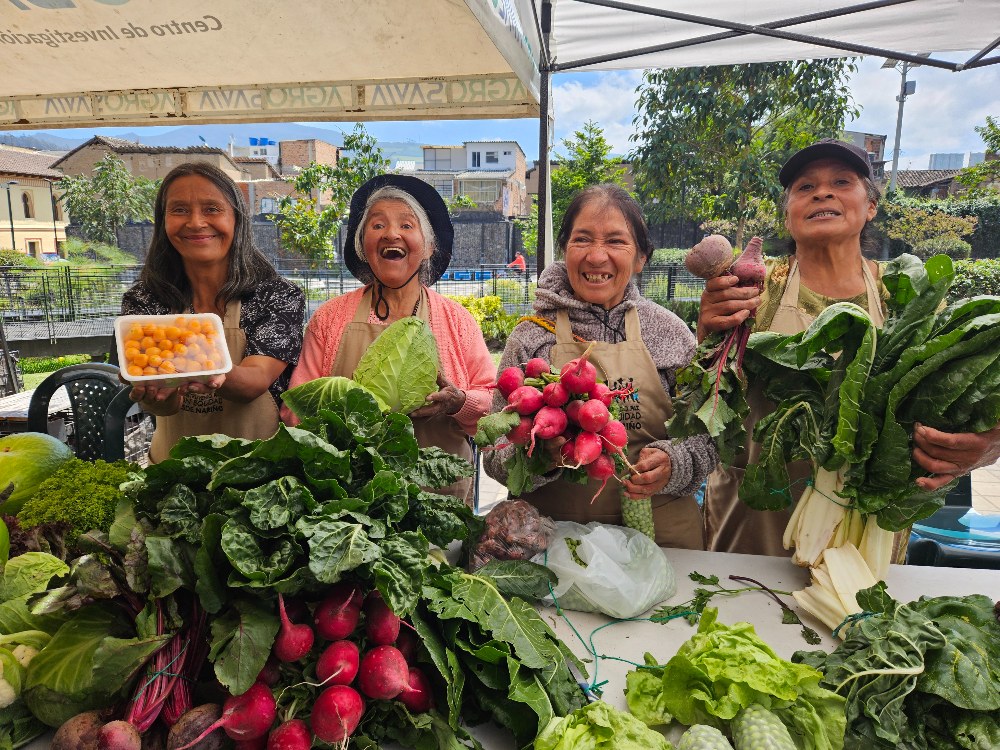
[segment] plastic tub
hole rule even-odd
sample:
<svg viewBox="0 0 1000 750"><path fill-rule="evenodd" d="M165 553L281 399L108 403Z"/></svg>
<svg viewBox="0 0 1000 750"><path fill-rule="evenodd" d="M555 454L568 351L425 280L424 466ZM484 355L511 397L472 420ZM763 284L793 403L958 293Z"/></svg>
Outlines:
<svg viewBox="0 0 1000 750"><path fill-rule="evenodd" d="M115 322L115 336L122 379L135 383L153 382L168 387L175 387L187 382L196 381L205 382L215 375L228 373L233 367L226 343L221 319L212 312L180 315L128 315L117 318Z"/></svg>

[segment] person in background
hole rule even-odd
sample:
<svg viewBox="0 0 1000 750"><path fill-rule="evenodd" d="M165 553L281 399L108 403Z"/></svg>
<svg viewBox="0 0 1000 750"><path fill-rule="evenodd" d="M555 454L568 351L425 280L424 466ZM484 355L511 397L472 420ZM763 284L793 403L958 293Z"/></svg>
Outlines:
<svg viewBox="0 0 1000 750"><path fill-rule="evenodd" d="M507 268L513 269L516 274L523 275L526 270L526 261L524 255L518 251L515 256L514 260L507 264Z"/></svg>
<svg viewBox="0 0 1000 750"><path fill-rule="evenodd" d="M790 254L767 262L768 272L763 293L736 286L738 279L728 274L708 281L702 295L698 326L699 341L710 333L732 329L756 310L754 330L791 334L803 331L825 307L846 300L866 309L876 326L883 326L885 313L880 265L864 257L863 252L880 197L866 152L858 147L832 138L817 142L797 152L781 168L778 179L784 190L781 207L791 239ZM706 533L710 550L788 556L792 551L783 549L782 536L792 511L755 511L738 500L738 488L746 465L760 455L760 445L751 441L738 466L714 471L707 483L705 501ZM993 463L1000 455L1000 428L983 434L950 434L919 424L914 432L914 460L934 476L916 480L923 489L934 490L976 467ZM748 393L751 427L771 408L758 389L751 387ZM795 502L811 470L808 461L788 465ZM906 541L898 535L894 562L902 562Z"/></svg>
<svg viewBox="0 0 1000 750"><path fill-rule="evenodd" d="M291 387L325 376L351 377L361 356L389 324L411 315L427 321L436 341L440 364L439 390L429 395L426 404L410 414L420 446L435 446L471 461L473 455L468 438L475 433L478 419L489 412L496 370L480 329L472 315L458 303L430 289L448 267L452 255L453 229L445 202L431 185L411 176L388 174L369 179L352 196L343 257L348 270L365 286L324 303L309 320L300 362L292 374ZM472 482L467 478L449 488L449 492L469 501ZM298 421L286 407L281 415L288 424Z"/></svg>
<svg viewBox="0 0 1000 750"><path fill-rule="evenodd" d="M670 396L679 369L689 363L697 344L689 328L676 315L642 296L632 279L652 256L653 246L638 203L622 188L608 184L589 187L575 195L565 212L557 242L564 259L545 268L538 280L534 318L520 322L510 335L500 363L500 371L538 357L548 360L556 370L595 343L590 355L600 379L613 389L632 387L632 395L621 402L620 419L628 430L628 456L636 471L623 482L627 498L651 497L658 545L703 549L703 521L693 494L717 463L717 453L706 435L673 442L666 433L665 423L672 413ZM535 488L522 497L556 520L621 524L622 485L611 481L592 504L600 483L593 479L585 486L565 480L555 459L550 473L535 479ZM483 453L486 473L501 483L507 480L506 462L514 448L506 447ZM549 440L550 455L556 456L562 439ZM498 392L494 399L494 411L502 409L506 402Z"/></svg>
<svg viewBox="0 0 1000 750"><path fill-rule="evenodd" d="M252 243L252 217L240 190L228 175L206 162L189 162L173 168L164 179L155 200L153 236L139 280L124 295L121 308L122 315L216 313L222 320L233 369L227 374L214 376L208 383L194 382L171 388L157 386L153 380L133 385L129 396L158 418L149 453L153 463L164 460L177 440L185 436L218 433L250 439L271 437L278 427L278 398L287 386L302 344L304 296L300 289L280 277L265 256Z"/></svg>

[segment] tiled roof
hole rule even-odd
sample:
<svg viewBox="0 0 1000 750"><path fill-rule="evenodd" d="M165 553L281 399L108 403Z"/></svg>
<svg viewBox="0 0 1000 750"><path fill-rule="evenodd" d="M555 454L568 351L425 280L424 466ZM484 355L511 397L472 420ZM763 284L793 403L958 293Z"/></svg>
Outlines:
<svg viewBox="0 0 1000 750"><path fill-rule="evenodd" d="M270 163L266 158L262 157L256 157L234 156L233 161L240 163Z"/></svg>
<svg viewBox="0 0 1000 750"><path fill-rule="evenodd" d="M181 154L216 154L224 156L229 160L229 155L222 149L214 147L202 146L175 147L171 146L152 146L117 138L106 136L94 136L53 163L53 167L58 165L77 152L92 145L102 145L119 154L128 153L137 153L160 154L166 153Z"/></svg>
<svg viewBox="0 0 1000 750"><path fill-rule="evenodd" d="M513 169L501 169L497 170L473 170L461 172L456 175L456 179L465 180L502 180L512 176L514 171Z"/></svg>
<svg viewBox="0 0 1000 750"><path fill-rule="evenodd" d="M897 184L903 188L913 188L926 187L939 182L947 181L955 177L962 170L958 169L941 169L937 170L901 170L897 172Z"/></svg>
<svg viewBox="0 0 1000 750"><path fill-rule="evenodd" d="M52 155L39 152L34 152L21 149L10 149L0 146L0 173L35 177L60 178L64 176L62 172L51 168L54 159Z"/></svg>

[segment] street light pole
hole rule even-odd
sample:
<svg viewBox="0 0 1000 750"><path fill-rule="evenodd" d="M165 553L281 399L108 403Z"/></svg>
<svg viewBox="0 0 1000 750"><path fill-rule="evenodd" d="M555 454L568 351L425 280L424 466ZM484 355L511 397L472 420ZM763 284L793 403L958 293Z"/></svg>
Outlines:
<svg viewBox="0 0 1000 750"><path fill-rule="evenodd" d="M898 106L895 136L895 143L893 152L892 169L888 188L888 192L893 193L896 187L898 163L900 150L901 131L903 116L903 111L907 93L907 74L909 67L909 62L902 61L900 92L897 98Z"/></svg>
<svg viewBox="0 0 1000 750"><path fill-rule="evenodd" d="M5 185L7 196L8 215L10 223L11 241L11 249L16 251L16 244L14 222L10 192L11 187L20 184L16 181L12 180L7 182Z"/></svg>

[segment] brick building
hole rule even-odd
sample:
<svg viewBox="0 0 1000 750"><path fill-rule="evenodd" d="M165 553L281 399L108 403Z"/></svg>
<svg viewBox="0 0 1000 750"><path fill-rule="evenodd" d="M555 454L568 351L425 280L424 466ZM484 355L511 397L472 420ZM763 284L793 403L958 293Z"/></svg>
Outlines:
<svg viewBox="0 0 1000 750"><path fill-rule="evenodd" d="M92 177L94 167L107 153L115 153L133 175L155 180L161 179L172 169L179 164L191 161L201 161L210 163L219 168L235 181L247 179L247 175L235 161L222 149L205 146L175 147L158 147L106 136L95 136L54 162L51 166L67 175Z"/></svg>

